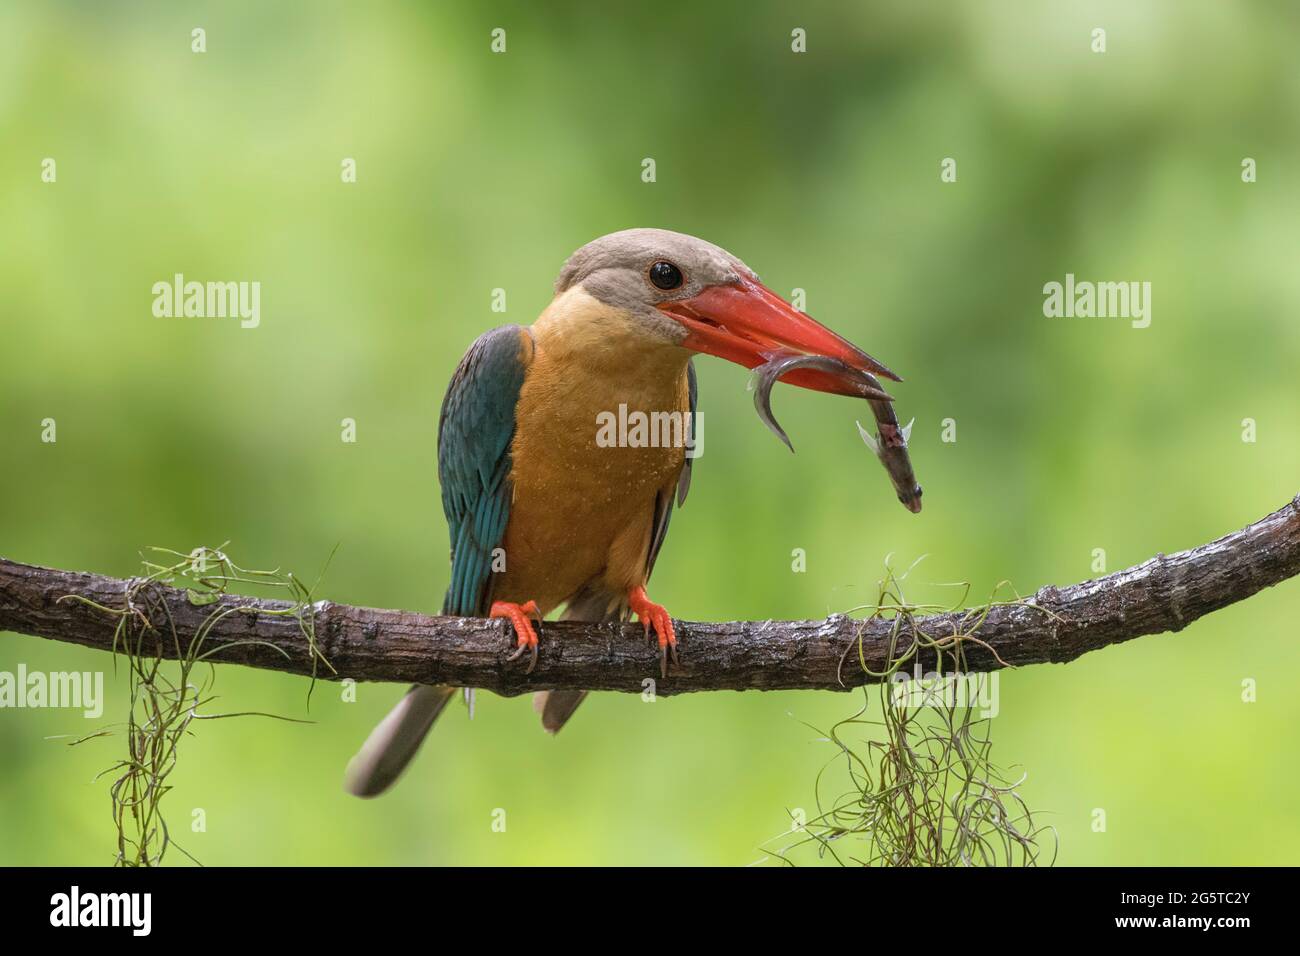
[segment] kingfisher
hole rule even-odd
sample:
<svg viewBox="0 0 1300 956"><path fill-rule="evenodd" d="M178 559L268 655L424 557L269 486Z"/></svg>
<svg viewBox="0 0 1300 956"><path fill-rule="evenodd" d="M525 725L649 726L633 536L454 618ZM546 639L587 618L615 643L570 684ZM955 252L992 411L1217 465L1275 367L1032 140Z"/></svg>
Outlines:
<svg viewBox="0 0 1300 956"><path fill-rule="evenodd" d="M531 326L504 325L480 335L460 360L444 397L438 431L438 472L451 545L451 578L442 609L444 615L506 619L514 632L515 648L509 659L531 670L537 659L540 623L560 607L560 619L593 622L638 620L658 646L663 673L677 653L673 619L646 591L675 507L685 502L694 462L688 442L610 442L599 424L612 416L680 416L692 424L697 411L697 382L692 357L703 352L753 369L779 354L819 355L837 362L793 371L780 380L817 391L862 397L861 371L901 381L892 371L767 288L741 259L701 238L662 229L634 228L599 237L571 254L558 275L553 299ZM359 797L377 796L398 779L456 689L448 686L414 685L372 733L348 766L344 787ZM557 733L586 696L586 690L540 691L533 700L545 731Z"/></svg>

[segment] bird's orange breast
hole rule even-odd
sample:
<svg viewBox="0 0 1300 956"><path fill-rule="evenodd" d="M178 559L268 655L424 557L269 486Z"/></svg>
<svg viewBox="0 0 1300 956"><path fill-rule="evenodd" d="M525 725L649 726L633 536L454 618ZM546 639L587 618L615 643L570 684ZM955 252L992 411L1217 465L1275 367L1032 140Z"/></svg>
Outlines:
<svg viewBox="0 0 1300 956"><path fill-rule="evenodd" d="M516 409L516 429L512 449L513 499L504 543L505 571L495 582L493 599L517 602L536 600L545 614L591 583L619 595L644 582L657 496L675 486L686 459L673 422L683 421L689 410L687 368L690 352L648 337L632 317L589 296L579 286L558 297L532 327L534 351Z"/></svg>

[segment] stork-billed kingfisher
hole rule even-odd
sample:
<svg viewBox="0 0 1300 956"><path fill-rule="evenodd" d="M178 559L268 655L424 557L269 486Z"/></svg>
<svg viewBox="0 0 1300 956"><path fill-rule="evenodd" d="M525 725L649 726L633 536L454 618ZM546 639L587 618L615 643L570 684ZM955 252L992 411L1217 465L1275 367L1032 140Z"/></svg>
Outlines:
<svg viewBox="0 0 1300 956"><path fill-rule="evenodd" d="M888 368L771 292L735 255L701 239L667 230L640 228L611 233L583 246L568 259L557 278L553 300L529 328L509 324L487 332L471 345L454 372L442 407L438 438L439 477L451 541L451 580L442 609L445 615L508 618L518 642L514 657L536 657L538 630L534 623L563 605L562 620L623 621L632 613L657 638L663 667L677 646L671 617L645 591L675 506L685 501L692 465L681 442L641 447L598 440L598 422L608 413L695 415L697 390L692 356L706 352L753 369L779 352L824 356L844 362L846 374L801 368L781 380L806 388L861 397L852 369L899 380ZM455 690L451 687L415 685L372 733L347 769L346 789L359 796L376 796L396 781ZM554 689L535 698L546 731L558 732L587 692Z"/></svg>

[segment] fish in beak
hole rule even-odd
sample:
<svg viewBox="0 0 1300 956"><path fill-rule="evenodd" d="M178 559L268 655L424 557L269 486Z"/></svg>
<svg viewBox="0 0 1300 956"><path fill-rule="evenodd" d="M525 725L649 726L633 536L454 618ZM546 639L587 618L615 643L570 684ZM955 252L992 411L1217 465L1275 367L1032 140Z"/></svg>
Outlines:
<svg viewBox="0 0 1300 956"><path fill-rule="evenodd" d="M825 357L843 365L842 371L837 371L832 362L823 367L798 367L779 380L801 387L829 393L892 402L892 396L866 381L871 374L901 382L899 376L853 344L794 307L751 276L743 276L734 282L710 286L690 298L661 302L656 307L684 326L688 334L682 345L691 350L710 354L749 368L760 366L777 356L794 354Z"/></svg>

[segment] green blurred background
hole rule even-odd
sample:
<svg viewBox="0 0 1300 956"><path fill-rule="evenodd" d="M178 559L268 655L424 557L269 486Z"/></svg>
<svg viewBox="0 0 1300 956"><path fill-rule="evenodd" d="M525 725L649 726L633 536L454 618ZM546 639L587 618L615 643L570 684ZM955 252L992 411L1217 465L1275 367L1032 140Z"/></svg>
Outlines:
<svg viewBox="0 0 1300 956"><path fill-rule="evenodd" d="M0 555L29 562L130 576L142 547L224 543L240 563L315 573L338 543L322 592L335 601L436 611L447 582L447 546L435 475L436 413L454 363L483 329L536 316L566 255L613 229L650 224L697 234L736 252L780 292L807 289L807 310L901 371L900 414L917 417L912 450L927 507L918 518L901 509L852 425L863 410L840 398L780 388L774 402L800 453L792 458L754 417L743 370L710 358L698 362L708 441L651 590L681 619L816 617L872 599L886 554L902 566L929 554L910 580L916 601L951 597L925 582L970 581L979 596L1006 578L1023 592L1092 577L1093 548L1105 548L1109 570L1206 541L1278 508L1300 489L1300 270L1296 266L1300 11L1291 3L986 3L646 4L620 12L580 3L9 3L0 22ZM181 844L206 864L747 864L788 824L787 807L811 807L813 776L831 752L813 731L855 711L856 698L832 693L702 694L644 704L637 696L596 695L558 738L543 735L528 700L482 696L475 719L449 712L402 785L377 803L344 796L341 769L400 688L363 684L354 704L302 679L224 667L215 708L311 716L314 726L253 719L205 724L187 742L165 806ZM1300 585L1292 581L1173 634L1003 675L994 757L1029 774L1023 794L1059 831L1064 864L1297 863L1300 851L1296 810ZM0 711L0 864L109 864L114 848L106 782L91 779L125 748L121 737L70 748L48 737L95 727L72 711ZM174 275L262 282L262 323L152 317L152 284ZM1153 322L1044 318L1042 285L1069 272L1082 279L1151 281ZM107 669L103 654L9 633L0 638L0 669ZM107 721L121 718L124 682L110 673ZM958 182L940 183L942 158L958 159ZM191 28L207 29L207 53L191 53ZM1258 160L1258 183L1241 182L1242 158ZM340 182L342 158L357 159L358 182ZM489 310L495 287L508 290L508 314ZM807 549L807 573L791 573L791 549ZM492 28L507 30L507 53L489 51ZM357 444L340 441L342 418L357 420ZM1107 53L1090 51L1092 28L1107 29ZM57 183L40 181L42 158L57 159ZM807 30L807 54L790 52L793 28ZM192 808L206 811L207 832L188 832ZM57 444L39 440L44 418L57 420ZM657 160L657 183L641 182L644 157ZM939 441L946 417L957 420L957 442ZM1246 678L1258 681L1258 703L1240 700ZM1241 441L1245 417L1258 421L1258 441ZM493 809L507 810L507 832L492 832Z"/></svg>

